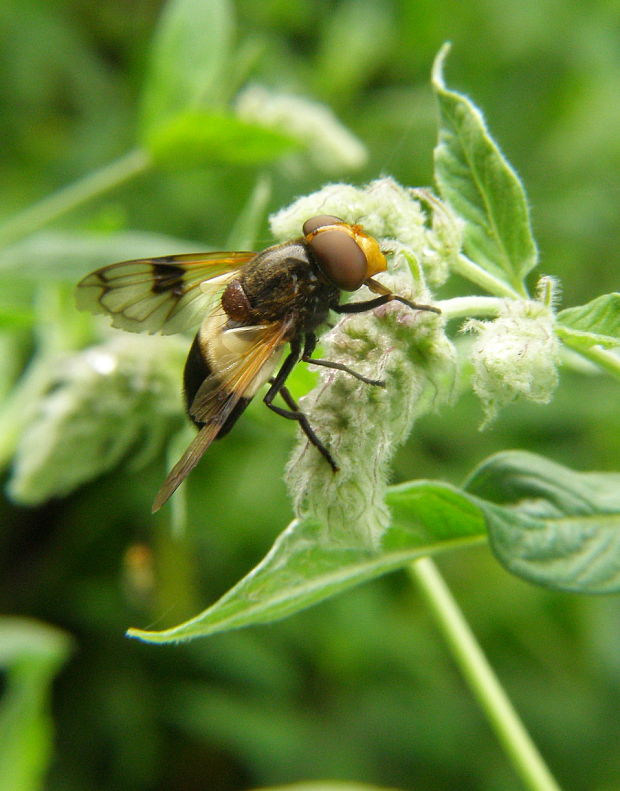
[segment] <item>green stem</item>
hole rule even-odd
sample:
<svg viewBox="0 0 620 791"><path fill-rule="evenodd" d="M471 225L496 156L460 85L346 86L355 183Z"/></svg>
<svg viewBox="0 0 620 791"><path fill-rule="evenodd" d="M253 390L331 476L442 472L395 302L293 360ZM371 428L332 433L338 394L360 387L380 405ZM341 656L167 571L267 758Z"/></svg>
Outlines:
<svg viewBox="0 0 620 791"><path fill-rule="evenodd" d="M14 387L8 397L3 401L0 413L0 469L4 469L14 454L20 437L32 418L35 409L49 383L50 373L56 361L52 356L44 354L35 356L20 380Z"/></svg>
<svg viewBox="0 0 620 791"><path fill-rule="evenodd" d="M497 317L502 307L505 303L505 300L497 297L472 296L468 297L458 297L434 302L434 305L439 308L446 319L467 318L472 316L483 317Z"/></svg>
<svg viewBox="0 0 620 791"><path fill-rule="evenodd" d="M620 357L610 351L604 349L599 346L584 347L579 341L574 341L567 335L563 333L560 336L564 344L595 364L604 370L613 377L620 379Z"/></svg>
<svg viewBox="0 0 620 791"><path fill-rule="evenodd" d="M152 165L148 153L141 149L134 149L115 161L46 197L5 222L0 228L0 247L5 247L32 233L81 205L147 170Z"/></svg>
<svg viewBox="0 0 620 791"><path fill-rule="evenodd" d="M425 556L411 564L410 572L420 588L442 633L452 652L455 660L488 719L499 740L526 787L532 791L561 791L547 767L494 673L457 604L432 560Z"/></svg>
<svg viewBox="0 0 620 791"><path fill-rule="evenodd" d="M525 291L521 292L515 289L507 283L491 274L463 254L459 254L451 264L452 268L455 272L479 286L483 288L488 292L495 295L519 299L527 298Z"/></svg>

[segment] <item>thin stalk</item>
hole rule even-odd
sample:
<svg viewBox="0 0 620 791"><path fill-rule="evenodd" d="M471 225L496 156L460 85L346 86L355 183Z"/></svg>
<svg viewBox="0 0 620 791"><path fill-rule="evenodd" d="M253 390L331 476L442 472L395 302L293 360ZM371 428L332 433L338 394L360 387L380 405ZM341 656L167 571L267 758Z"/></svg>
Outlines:
<svg viewBox="0 0 620 791"><path fill-rule="evenodd" d="M482 317L497 317L502 308L505 304L505 300L497 297L474 296L458 297L442 300L432 303L441 310L442 315L447 319L468 318L473 316Z"/></svg>
<svg viewBox="0 0 620 791"><path fill-rule="evenodd" d="M526 788L532 791L561 791L558 786L502 687L457 604L431 558L423 557L410 565L410 573L418 585L454 657L470 688L486 715L490 724Z"/></svg>
<svg viewBox="0 0 620 791"><path fill-rule="evenodd" d="M573 341L568 335L562 334L560 336L564 344L604 370L613 377L620 379L620 357L612 352L597 346L585 347L578 342Z"/></svg>
<svg viewBox="0 0 620 791"><path fill-rule="evenodd" d="M502 280L491 274L463 254L459 254L451 264L452 269L463 277L483 288L488 292L495 295L519 299L527 298L525 291L518 291Z"/></svg>
<svg viewBox="0 0 620 791"><path fill-rule="evenodd" d="M20 437L25 429L31 421L35 409L49 383L51 371L55 360L49 355L43 354L34 357L25 373L3 402L0 412L0 469L4 469L14 454Z"/></svg>
<svg viewBox="0 0 620 791"><path fill-rule="evenodd" d="M63 188L34 204L5 222L0 228L0 248L7 246L36 231L74 209L116 187L148 169L151 163L148 153L140 149L134 149L115 161Z"/></svg>

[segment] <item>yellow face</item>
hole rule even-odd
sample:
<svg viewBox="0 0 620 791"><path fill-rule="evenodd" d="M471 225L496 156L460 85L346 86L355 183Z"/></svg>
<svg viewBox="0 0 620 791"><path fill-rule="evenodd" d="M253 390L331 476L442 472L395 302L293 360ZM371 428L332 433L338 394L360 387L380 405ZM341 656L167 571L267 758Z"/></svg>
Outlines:
<svg viewBox="0 0 620 791"><path fill-rule="evenodd" d="M366 258L367 264L367 277L373 277L374 275L387 270L387 261L385 256L382 252L376 239L364 232L361 225L353 225L349 226L352 232L352 237L363 252Z"/></svg>

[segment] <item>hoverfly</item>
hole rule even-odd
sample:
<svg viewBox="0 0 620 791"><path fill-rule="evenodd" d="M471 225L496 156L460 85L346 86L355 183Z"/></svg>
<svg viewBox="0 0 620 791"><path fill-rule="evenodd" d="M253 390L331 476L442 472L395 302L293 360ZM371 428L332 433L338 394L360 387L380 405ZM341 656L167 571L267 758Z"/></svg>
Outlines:
<svg viewBox="0 0 620 791"><path fill-rule="evenodd" d="M262 385L270 383L262 401L277 414L295 421L336 473L338 466L285 386L287 378L299 360L345 372L371 385L384 386L384 382L370 379L342 364L311 357L317 342L315 331L327 318L330 309L340 314L366 312L395 299L413 309L439 312L438 308L414 303L392 292L373 277L387 268L387 261L377 241L358 224L349 224L333 215L318 215L304 222L302 237L269 247L261 252L220 252L176 255L122 262L103 267L86 276L77 287L78 308L111 315L113 326L130 331L177 333L199 325L184 368L184 391L188 415L200 431L169 474L154 500L153 512L161 508L215 440L227 434ZM340 304L340 291L353 292L365 284L377 297L361 302ZM286 343L290 351L278 367ZM279 394L286 407L272 403Z"/></svg>

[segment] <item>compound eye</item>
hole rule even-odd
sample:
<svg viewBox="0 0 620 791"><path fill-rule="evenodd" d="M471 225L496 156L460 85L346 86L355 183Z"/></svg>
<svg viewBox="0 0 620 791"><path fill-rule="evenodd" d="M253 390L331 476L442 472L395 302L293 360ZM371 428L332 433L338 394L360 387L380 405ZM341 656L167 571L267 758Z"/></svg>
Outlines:
<svg viewBox="0 0 620 791"><path fill-rule="evenodd" d="M303 232L304 236L307 236L315 231L319 228L330 225L341 223L343 222L340 218L329 215L318 215L308 219L303 226Z"/></svg>
<svg viewBox="0 0 620 791"><path fill-rule="evenodd" d="M356 291L368 277L368 266L365 254L353 239L353 238L343 231L334 229L318 233L309 240L308 244L317 259L320 269L328 280L342 290L349 291Z"/></svg>

